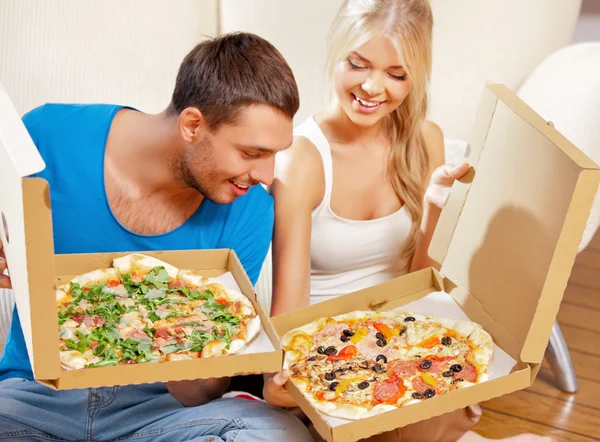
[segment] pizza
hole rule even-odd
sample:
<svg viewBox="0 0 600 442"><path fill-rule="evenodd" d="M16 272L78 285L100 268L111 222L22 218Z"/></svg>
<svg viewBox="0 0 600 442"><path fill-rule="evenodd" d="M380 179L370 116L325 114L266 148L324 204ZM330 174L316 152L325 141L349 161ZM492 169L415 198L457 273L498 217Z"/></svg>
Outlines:
<svg viewBox="0 0 600 442"><path fill-rule="evenodd" d="M491 337L479 324L401 311L384 312L356 311L351 313L320 319L290 331L283 336L282 341L285 352L284 368L290 370L290 380L317 410L331 416L349 419L359 419L427 400L486 380L486 372L493 353L493 342Z"/></svg>
<svg viewBox="0 0 600 442"><path fill-rule="evenodd" d="M139 254L131 254L113 260L113 268L93 270L57 287L56 293L58 316L60 361L63 369L76 369L131 364L152 363L212 357L240 352L254 340L260 331L260 320L251 302L240 292L211 281L192 270L180 270L155 258Z"/></svg>

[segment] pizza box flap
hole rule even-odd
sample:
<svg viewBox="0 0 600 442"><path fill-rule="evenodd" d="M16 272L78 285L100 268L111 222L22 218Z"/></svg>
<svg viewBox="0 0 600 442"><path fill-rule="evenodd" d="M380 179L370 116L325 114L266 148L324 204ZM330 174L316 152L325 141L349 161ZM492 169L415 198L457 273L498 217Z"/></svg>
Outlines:
<svg viewBox="0 0 600 442"><path fill-rule="evenodd" d="M442 264L441 273L460 285L479 301L485 310L510 333L521 346L521 360L534 364L541 362L576 255L600 179L600 169L596 164L507 88L503 85L489 83L484 90L466 158L473 167L464 178L457 182L442 213L429 250L431 257Z"/></svg>
<svg viewBox="0 0 600 442"><path fill-rule="evenodd" d="M46 378L55 377L59 374L58 356L55 343L59 333L54 326L56 338L49 347L45 348L46 339L52 339L43 333L44 319L37 314L49 306L31 309L29 293L52 286L54 275L54 263L50 203L47 183L40 178L23 178L44 170L45 165L27 130L2 85L0 86L0 234L5 250L16 302L28 352L35 375ZM52 312L55 308L53 295L40 297L46 299ZM38 364L33 358L33 346L35 342ZM27 244L36 246L27 248ZM56 359L56 363L48 363Z"/></svg>

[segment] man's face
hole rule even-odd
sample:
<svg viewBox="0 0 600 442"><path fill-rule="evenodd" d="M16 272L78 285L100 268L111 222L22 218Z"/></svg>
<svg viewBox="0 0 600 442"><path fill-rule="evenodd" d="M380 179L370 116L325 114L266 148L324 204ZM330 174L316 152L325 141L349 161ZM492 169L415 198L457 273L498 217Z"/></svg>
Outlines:
<svg viewBox="0 0 600 442"><path fill-rule="evenodd" d="M223 123L213 134L204 130L196 143L187 144L177 159L176 172L185 185L196 189L211 201L220 204L231 203L238 197L246 194L251 186L259 184L270 185L273 179L275 154L289 147L292 141L293 122L290 118L276 109L266 105L251 105L241 110L234 124Z"/></svg>

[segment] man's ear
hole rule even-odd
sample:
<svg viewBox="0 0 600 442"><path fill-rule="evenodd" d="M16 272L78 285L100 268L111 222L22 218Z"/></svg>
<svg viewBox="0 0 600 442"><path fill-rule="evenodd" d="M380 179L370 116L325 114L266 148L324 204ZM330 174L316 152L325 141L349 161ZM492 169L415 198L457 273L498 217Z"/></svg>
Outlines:
<svg viewBox="0 0 600 442"><path fill-rule="evenodd" d="M206 122L204 117L200 110L194 107L188 107L181 112L178 118L178 130L186 143L193 143L199 139L203 138L204 134L207 129Z"/></svg>

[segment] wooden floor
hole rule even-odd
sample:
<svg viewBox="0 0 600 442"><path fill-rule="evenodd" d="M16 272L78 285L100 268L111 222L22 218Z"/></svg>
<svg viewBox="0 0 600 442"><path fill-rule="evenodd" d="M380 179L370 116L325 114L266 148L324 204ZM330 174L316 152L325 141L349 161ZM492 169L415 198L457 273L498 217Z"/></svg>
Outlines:
<svg viewBox="0 0 600 442"><path fill-rule="evenodd" d="M588 248L579 255L572 273L559 314L558 320L570 351L576 371L580 389L578 393L572 395L560 392L555 385L554 377L547 364L543 364L540 372L534 384L531 388L483 403L483 417L474 430L486 437L495 438L507 437L525 432L551 436L560 441L600 441L600 235L597 235Z"/></svg>

